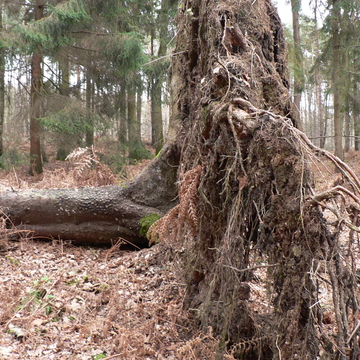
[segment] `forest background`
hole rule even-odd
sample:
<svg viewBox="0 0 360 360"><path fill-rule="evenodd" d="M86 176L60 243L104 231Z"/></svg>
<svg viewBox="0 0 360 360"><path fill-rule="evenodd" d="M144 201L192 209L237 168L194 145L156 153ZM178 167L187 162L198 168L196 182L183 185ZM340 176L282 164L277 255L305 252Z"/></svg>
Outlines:
<svg viewBox="0 0 360 360"><path fill-rule="evenodd" d="M115 173L121 172L124 165L151 157L161 150L168 127L170 90L169 92L170 62L176 35L174 18L178 5L176 0L161 0L157 1L135 0L86 1L82 0L59 1L55 0L5 1L1 2L0 95L0 166L9 170L20 165L28 167L30 174L42 173L44 163L50 160L64 160L76 148L93 146L102 153L101 158ZM289 54L290 74L293 99L299 110L300 126L317 146L333 151L341 158L352 148L360 150L360 97L359 93L360 63L359 59L360 11L358 0L305 1L293 0L287 5L291 8L285 25ZM301 11L302 7L306 8L306 15Z"/></svg>

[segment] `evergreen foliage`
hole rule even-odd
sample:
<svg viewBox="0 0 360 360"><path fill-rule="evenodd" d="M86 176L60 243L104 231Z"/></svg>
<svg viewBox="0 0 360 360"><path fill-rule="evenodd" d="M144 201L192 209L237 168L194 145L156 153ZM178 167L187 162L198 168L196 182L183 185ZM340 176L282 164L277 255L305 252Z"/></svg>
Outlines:
<svg viewBox="0 0 360 360"><path fill-rule="evenodd" d="M66 140L73 144L74 135L79 140L86 134L86 142L93 141L95 132L104 134L110 129L106 126L98 127L106 122L114 127L119 112L125 112L116 105L118 86L126 78L127 84L138 77L142 64L148 61L144 44L147 34L146 29L150 14L144 1L123 1L119 0L99 1L69 0L64 2L57 1L45 2L43 19L37 21L33 19L34 7L21 4L26 16L20 19L22 11L18 12L19 20L13 18L12 36L8 39L16 55L31 54L40 48L47 65L43 68L44 74L42 95L43 113L38 120L45 131L56 134L63 144L58 151L63 152ZM131 156L132 161L151 156L139 139L126 139L126 132L122 146L131 146L126 152ZM83 73L83 79L79 77L76 87L71 84L75 66ZM70 101L55 98L66 94ZM86 97L82 90L86 87ZM46 99L54 96L52 101ZM56 72L59 65L60 72ZM78 101L73 101L75 96Z"/></svg>
<svg viewBox="0 0 360 360"><path fill-rule="evenodd" d="M51 5L48 6L46 16L40 21L31 21L25 26L20 26L19 31L23 40L31 53L35 47L41 46L45 51L55 51L74 42L74 37L72 31L77 28L86 26L90 23L91 18L86 8L86 3L81 0L70 0L66 2L58 4L57 6Z"/></svg>
<svg viewBox="0 0 360 360"><path fill-rule="evenodd" d="M86 108L82 107L77 103L71 102L66 107L59 111L48 116L44 117L39 120L44 129L58 133L68 134L75 135L81 135L86 133L86 131L95 130L91 127L90 123L100 122L99 118L96 114L92 114L87 112ZM89 117L93 117L92 121L89 121Z"/></svg>
<svg viewBox="0 0 360 360"><path fill-rule="evenodd" d="M104 54L106 59L111 63L115 71L115 75L120 76L126 75L128 72L135 71L139 71L141 65L146 61L146 57L143 51L143 43L140 35L135 32L131 32L127 33L122 33L114 34L105 38L101 45L102 47L102 54Z"/></svg>

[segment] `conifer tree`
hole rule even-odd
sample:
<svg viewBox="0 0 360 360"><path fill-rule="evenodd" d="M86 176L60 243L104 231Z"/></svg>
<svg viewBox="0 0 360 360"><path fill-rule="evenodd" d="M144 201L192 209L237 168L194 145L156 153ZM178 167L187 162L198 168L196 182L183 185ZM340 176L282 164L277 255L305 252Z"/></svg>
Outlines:
<svg viewBox="0 0 360 360"><path fill-rule="evenodd" d="M300 113L301 94L302 94L304 86L304 79L302 57L301 43L300 32L300 26L299 15L301 4L301 0L291 0L293 27L294 53L294 58L295 62L294 67L294 102L296 109L298 120L298 126L302 129Z"/></svg>
<svg viewBox="0 0 360 360"><path fill-rule="evenodd" d="M335 155L342 159L343 159L342 131L342 120L340 114L340 48L340 18L341 16L339 0L332 0L332 16L331 20L332 28L332 49L333 53L332 72L333 103L334 113L334 124L335 146Z"/></svg>
<svg viewBox="0 0 360 360"><path fill-rule="evenodd" d="M41 116L41 105L40 100L42 89L42 54L39 44L34 49L32 57L31 68L30 106L30 175L39 174L43 172L42 163L42 159L40 138L41 134L40 125L38 120ZM36 0L34 5L35 7L35 21L41 20L44 16L44 0Z"/></svg>
<svg viewBox="0 0 360 360"><path fill-rule="evenodd" d="M155 148L157 154L161 149L164 141L163 136L162 101L162 90L165 76L169 66L169 60L164 58L168 50L168 43L170 40L169 34L170 20L174 12L176 2L171 0L162 0L156 19L154 19L156 25L151 31L152 43L157 42L158 46L157 56L159 60L156 61L147 69L149 76L151 100L151 113L152 135L152 144ZM154 44L151 45L151 55L155 56Z"/></svg>
<svg viewBox="0 0 360 360"><path fill-rule="evenodd" d="M4 125L5 105L5 48L4 44L0 41L0 156L2 156L4 151L3 146L3 129ZM1 4L0 5L0 35L3 31L3 10Z"/></svg>

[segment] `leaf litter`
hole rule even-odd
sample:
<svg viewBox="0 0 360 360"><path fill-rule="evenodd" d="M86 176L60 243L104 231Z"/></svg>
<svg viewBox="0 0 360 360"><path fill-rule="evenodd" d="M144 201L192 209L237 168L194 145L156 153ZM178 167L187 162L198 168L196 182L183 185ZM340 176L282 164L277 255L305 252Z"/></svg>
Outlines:
<svg viewBox="0 0 360 360"><path fill-rule="evenodd" d="M19 232L15 228L7 229L5 219L0 225L0 259L1 263L0 286L0 359L82 359L194 359L203 358L210 359L218 342L209 334L198 333L190 319L189 314L182 309L185 287L179 272L181 254L170 259L163 256L166 250L161 244L137 252L121 250L121 241L110 248L77 247L66 241L54 240L45 242L31 238L31 232ZM36 178L29 177L25 168L1 172L0 190L5 191L32 188L42 188L82 186L101 186L108 177L108 169L95 163L95 171L87 165L88 158L78 159L75 167L66 162L48 164L43 175ZM126 172L131 177L149 162L145 161L143 165L127 166ZM123 179L112 176L111 181L118 182Z"/></svg>
<svg viewBox="0 0 360 360"><path fill-rule="evenodd" d="M29 233L17 233L7 228L1 222L0 253L1 266L0 285L0 359L135 359L215 359L219 339L213 338L211 330L199 332L189 313L183 310L183 301L186 289L181 272L181 249L173 250L172 257L163 257L169 252L166 244L158 244L150 248L135 252L122 250L119 242L110 248L77 247L66 241L56 240L45 242L32 239ZM256 312L272 312L271 289L267 288L266 269L259 266L254 273L256 281L251 283L250 307ZM24 175L19 174L11 180L11 173L4 177L0 185L5 189L16 188L16 184L31 186L60 187L63 177L57 182L53 175L47 183L46 175L33 185ZM327 288L325 281L319 300L325 308L323 323L329 334L333 332L336 323L330 299L331 293ZM317 182L320 186L329 182L333 175L326 170L314 169L320 175ZM350 151L348 159L355 171L359 174L357 153ZM232 355L226 354L223 359L234 359ZM14 239L14 235L21 235L21 240ZM71 184L71 172L66 183Z"/></svg>

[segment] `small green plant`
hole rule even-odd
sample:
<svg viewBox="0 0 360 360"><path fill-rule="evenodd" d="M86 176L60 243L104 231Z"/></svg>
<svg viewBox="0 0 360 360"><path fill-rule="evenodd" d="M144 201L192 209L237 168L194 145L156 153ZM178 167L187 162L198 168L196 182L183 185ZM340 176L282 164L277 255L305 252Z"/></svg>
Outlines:
<svg viewBox="0 0 360 360"><path fill-rule="evenodd" d="M44 308L46 316L52 313L52 301L55 295L49 294L47 290L44 285L51 282L51 280L47 275L39 280L33 280L33 288L29 291L27 296L20 301L20 305L16 309L16 311L29 307L29 311L31 312L35 310L40 308Z"/></svg>
<svg viewBox="0 0 360 360"><path fill-rule="evenodd" d="M141 235L145 237L151 225L161 218L161 216L155 213L153 213L151 214L146 216L141 219L140 220L140 227L141 225L140 231L140 235Z"/></svg>
<svg viewBox="0 0 360 360"><path fill-rule="evenodd" d="M153 156L150 152L142 143L138 142L138 143L129 147L129 162L132 166L138 163L138 161L145 159L151 159L154 157Z"/></svg>
<svg viewBox="0 0 360 360"><path fill-rule="evenodd" d="M99 285L95 291L95 294L98 294L102 292L107 290L109 287L109 285L107 284L102 283L100 284Z"/></svg>
<svg viewBox="0 0 360 360"><path fill-rule="evenodd" d="M70 286L74 284L77 284L78 282L78 280L77 279L74 279L66 281L66 285Z"/></svg>
<svg viewBox="0 0 360 360"><path fill-rule="evenodd" d="M0 168L5 168L3 169L9 170L13 167L16 167L20 165L28 164L28 158L26 154L21 152L16 148L11 148L7 150L6 150L0 158Z"/></svg>
<svg viewBox="0 0 360 360"><path fill-rule="evenodd" d="M40 280L36 280L33 282L34 286L37 286L42 284L49 283L51 282L50 278L47 276L42 277Z"/></svg>
<svg viewBox="0 0 360 360"><path fill-rule="evenodd" d="M10 256L5 257L8 259L11 264L15 265L19 265L20 262L18 262L20 261Z"/></svg>
<svg viewBox="0 0 360 360"><path fill-rule="evenodd" d="M45 308L45 311L46 315L50 315L50 314L52 311L51 305L47 305Z"/></svg>
<svg viewBox="0 0 360 360"><path fill-rule="evenodd" d="M106 352L103 352L103 353L96 355L92 355L92 360L96 360L105 359L107 357Z"/></svg>

